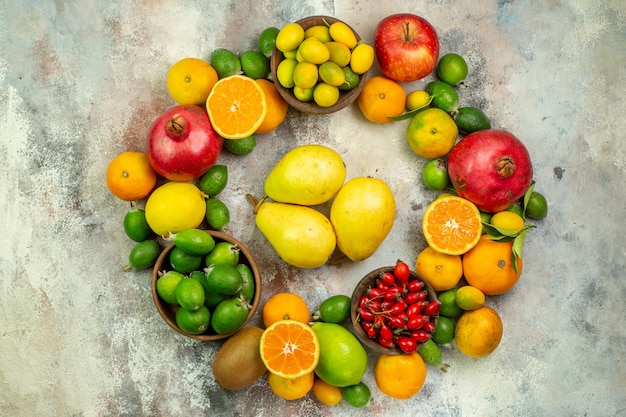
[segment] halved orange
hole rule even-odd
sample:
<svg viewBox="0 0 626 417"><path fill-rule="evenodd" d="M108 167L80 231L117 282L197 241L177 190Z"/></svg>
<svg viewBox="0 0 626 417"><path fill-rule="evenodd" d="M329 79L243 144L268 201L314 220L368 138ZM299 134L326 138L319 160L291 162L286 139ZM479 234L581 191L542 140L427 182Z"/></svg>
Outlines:
<svg viewBox="0 0 626 417"><path fill-rule="evenodd" d="M461 197L451 195L435 199L428 207L423 215L422 227L423 233L428 244L438 252L451 255L462 255L474 247L481 237L482 227L480 212L474 203Z"/></svg>
<svg viewBox="0 0 626 417"><path fill-rule="evenodd" d="M261 336L260 347L261 358L269 372L288 379L297 378L313 371L318 364L320 353L320 345L316 334L309 325L293 320L280 320L266 328Z"/></svg>
<svg viewBox="0 0 626 417"><path fill-rule="evenodd" d="M263 90L253 78L238 74L226 77L217 81L207 99L206 106L209 117L213 127L219 135L226 139L241 139L252 135L264 121L267 113L267 101Z"/></svg>

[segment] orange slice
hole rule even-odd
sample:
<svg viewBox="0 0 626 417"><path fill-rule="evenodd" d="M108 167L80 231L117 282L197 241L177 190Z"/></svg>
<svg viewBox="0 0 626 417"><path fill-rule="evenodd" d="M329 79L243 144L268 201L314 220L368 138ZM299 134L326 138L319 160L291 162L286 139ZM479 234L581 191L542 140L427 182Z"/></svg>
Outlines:
<svg viewBox="0 0 626 417"><path fill-rule="evenodd" d="M267 113L267 102L264 91L252 78L242 75L233 75L221 79L217 81L207 99L206 106L209 117L213 127L219 135L226 139L239 139L247 137L253 134L263 122Z"/></svg>
<svg viewBox="0 0 626 417"><path fill-rule="evenodd" d="M309 325L293 320L282 320L274 323L265 329L261 337L260 346L261 358L269 372L288 379L294 379L313 371L318 364L320 353L320 345L316 334Z"/></svg>
<svg viewBox="0 0 626 417"><path fill-rule="evenodd" d="M422 223L423 233L428 244L438 252L451 255L462 255L474 247L478 242L482 233L482 224L479 210L473 202L457 196L444 196L437 199L430 204L425 211Z"/></svg>

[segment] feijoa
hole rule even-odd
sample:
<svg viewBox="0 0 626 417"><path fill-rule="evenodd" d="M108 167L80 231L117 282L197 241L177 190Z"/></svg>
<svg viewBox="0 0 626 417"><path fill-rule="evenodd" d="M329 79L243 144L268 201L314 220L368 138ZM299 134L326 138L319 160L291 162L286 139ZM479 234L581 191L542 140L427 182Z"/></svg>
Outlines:
<svg viewBox="0 0 626 417"><path fill-rule="evenodd" d="M458 128L461 133L467 134L481 130L490 129L491 127L491 123L485 114L479 109L475 107L460 107L454 118Z"/></svg>
<svg viewBox="0 0 626 417"><path fill-rule="evenodd" d="M228 207L220 200L216 197L211 197L206 200L206 211L205 218L210 227L215 230L220 230L229 223L230 219L230 213Z"/></svg>
<svg viewBox="0 0 626 417"><path fill-rule="evenodd" d="M220 193L226 186L228 179L228 168L224 165L213 165L206 173L202 175L198 182L198 188L210 197L213 197Z"/></svg>
<svg viewBox="0 0 626 417"><path fill-rule="evenodd" d="M205 294L204 288L201 283L194 279L189 278L185 278L177 285L175 293L178 303L182 308L193 311L197 310L204 304Z"/></svg>
<svg viewBox="0 0 626 417"><path fill-rule="evenodd" d="M356 408L361 408L366 406L370 403L371 399L371 390L362 381L356 384L341 388L342 397L347 403Z"/></svg>
<svg viewBox="0 0 626 417"><path fill-rule="evenodd" d="M250 308L250 306L245 299L235 297L231 297L224 300L216 306L211 318L211 325L214 331L219 334L227 334L233 332L241 327L247 319Z"/></svg>
<svg viewBox="0 0 626 417"><path fill-rule="evenodd" d="M186 229L176 233L170 233L167 239L173 242L176 246L190 255L201 256L205 255L212 251L216 244L212 236L205 231L200 229Z"/></svg>
<svg viewBox="0 0 626 417"><path fill-rule="evenodd" d="M171 305L179 305L175 295L176 288L180 282L184 279L184 275L178 272L174 271L167 271L158 278L156 282L156 289L157 293L162 300Z"/></svg>
<svg viewBox="0 0 626 417"><path fill-rule="evenodd" d="M126 270L133 268L139 270L146 269L153 266L160 252L160 248L156 240L148 239L134 246L129 255L129 260L128 265L123 268Z"/></svg>
<svg viewBox="0 0 626 417"><path fill-rule="evenodd" d="M225 241L220 242L216 243L214 248L206 255L205 262L206 266L209 266L219 264L226 264L235 267L239 262L240 251L239 247L235 244Z"/></svg>
<svg viewBox="0 0 626 417"><path fill-rule="evenodd" d="M136 242L141 242L148 239L151 236L152 232L146 220L145 211L137 207L134 202L131 204L131 208L125 215L123 224L126 235L132 240Z"/></svg>
<svg viewBox="0 0 626 417"><path fill-rule="evenodd" d="M429 339L424 342L420 344L418 348L418 352L426 364L434 366L442 366L442 353L439 347L432 339Z"/></svg>
<svg viewBox="0 0 626 417"><path fill-rule="evenodd" d="M203 305L195 311L188 310L184 308L179 308L175 315L176 322L180 329L191 334L202 334L208 329L211 318L211 314L207 307Z"/></svg>
<svg viewBox="0 0 626 417"><path fill-rule="evenodd" d="M442 81L433 81L426 85L425 91L433 97L431 104L432 106L443 110L446 112L453 112L457 110L459 101L458 94L454 88L448 84Z"/></svg>
<svg viewBox="0 0 626 417"><path fill-rule="evenodd" d="M229 140L225 140L223 147L230 152L237 155L246 155L252 152L256 146L256 139L254 135L249 136L241 139Z"/></svg>
<svg viewBox="0 0 626 417"><path fill-rule="evenodd" d="M233 295L240 291L243 285L243 279L239 271L233 266L226 264L217 264L209 266L205 269L208 286L211 292L217 293L229 296L229 295Z"/></svg>
<svg viewBox="0 0 626 417"><path fill-rule="evenodd" d="M195 270L201 266L203 260L202 256L195 255L191 255L186 252L180 248L175 246L172 249L169 254L169 260L174 270L182 274L187 274Z"/></svg>
<svg viewBox="0 0 626 417"><path fill-rule="evenodd" d="M235 267L240 274L242 278L242 286L239 293L244 298L251 303L253 299L255 294L255 282L253 273L250 267L246 264L240 263Z"/></svg>
<svg viewBox="0 0 626 417"><path fill-rule="evenodd" d="M329 323L341 323L349 317L351 305L351 298L345 295L340 294L329 297L320 304L319 310L314 313L314 318L319 318L321 321Z"/></svg>

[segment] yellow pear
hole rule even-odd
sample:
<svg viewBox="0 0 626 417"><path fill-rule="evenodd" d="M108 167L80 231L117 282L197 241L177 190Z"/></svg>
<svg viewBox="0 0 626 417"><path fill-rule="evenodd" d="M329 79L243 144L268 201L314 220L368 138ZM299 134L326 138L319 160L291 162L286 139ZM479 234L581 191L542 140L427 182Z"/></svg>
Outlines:
<svg viewBox="0 0 626 417"><path fill-rule="evenodd" d="M383 180L369 177L358 177L350 180L340 189L332 203L330 211L330 219L335 231L338 248L349 258L353 261L361 261L372 255L384 240L393 226L396 210L395 199L391 190Z"/></svg>
<svg viewBox="0 0 626 417"><path fill-rule="evenodd" d="M279 255L286 263L301 268L316 268L325 264L333 253L336 246L336 239L333 227L328 218L318 211L310 207L298 205L274 202L263 202L258 209L256 216L256 225Z"/></svg>
<svg viewBox="0 0 626 417"><path fill-rule="evenodd" d="M330 200L342 186L346 177L346 168L342 157L335 151L325 146L312 144L297 147L286 153L274 167L267 177L264 185L264 189L267 196L276 202L289 203L309 206L322 204Z"/></svg>

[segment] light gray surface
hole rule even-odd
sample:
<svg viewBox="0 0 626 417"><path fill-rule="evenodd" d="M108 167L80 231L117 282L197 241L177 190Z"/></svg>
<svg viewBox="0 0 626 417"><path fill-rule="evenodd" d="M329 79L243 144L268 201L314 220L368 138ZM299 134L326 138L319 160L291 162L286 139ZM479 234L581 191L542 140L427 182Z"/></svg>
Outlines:
<svg viewBox="0 0 626 417"><path fill-rule="evenodd" d="M624 242L626 148L624 144L625 8L623 0L583 1L342 1L133 1L101 2L90 0L59 2L29 0L0 4L0 197L3 204L0 264L0 416L204 416L336 415L523 416L617 416L626 413ZM160 319L150 297L149 272L120 272L132 244L123 234L122 219L128 206L108 193L105 182L106 164L122 150L143 150L146 130L157 115L172 105L164 80L169 66L184 56L207 58L214 48L225 47L240 52L255 46L258 34L267 26L280 26L308 15L327 14L347 21L370 43L378 20L387 15L407 10L427 18L439 33L442 53L457 52L469 59L470 74L460 102L481 107L497 127L509 129L526 143L533 161L538 190L549 198L550 215L529 234L524 249L524 273L514 291L487 300L501 314L505 328L502 343L492 355L476 361L449 349L443 353L451 368L446 375L430 368L423 391L406 402L386 398L376 387L373 376L374 354L364 380L373 391L372 405L366 409L321 406L312 396L290 403L274 396L263 379L242 392L223 392L213 380L210 365L219 344L200 343L176 334ZM425 244L419 228L424 208L436 196L419 183L424 160L411 153L404 139L405 122L382 126L366 122L355 105L331 116L312 117L290 110L287 121L276 132L258 137L258 148L248 157L220 156L220 162L228 165L231 179L222 197L232 210L231 232L257 253L265 287L263 301L280 290L300 293L313 308L332 293L350 294L355 283L368 271L401 258L411 263ZM261 194L264 176L285 151L304 143L323 143L342 153L350 177L369 174L388 181L398 201L396 224L377 254L362 262L302 271L282 264L257 229L245 193ZM407 91L425 86L425 80L404 85Z"/></svg>

